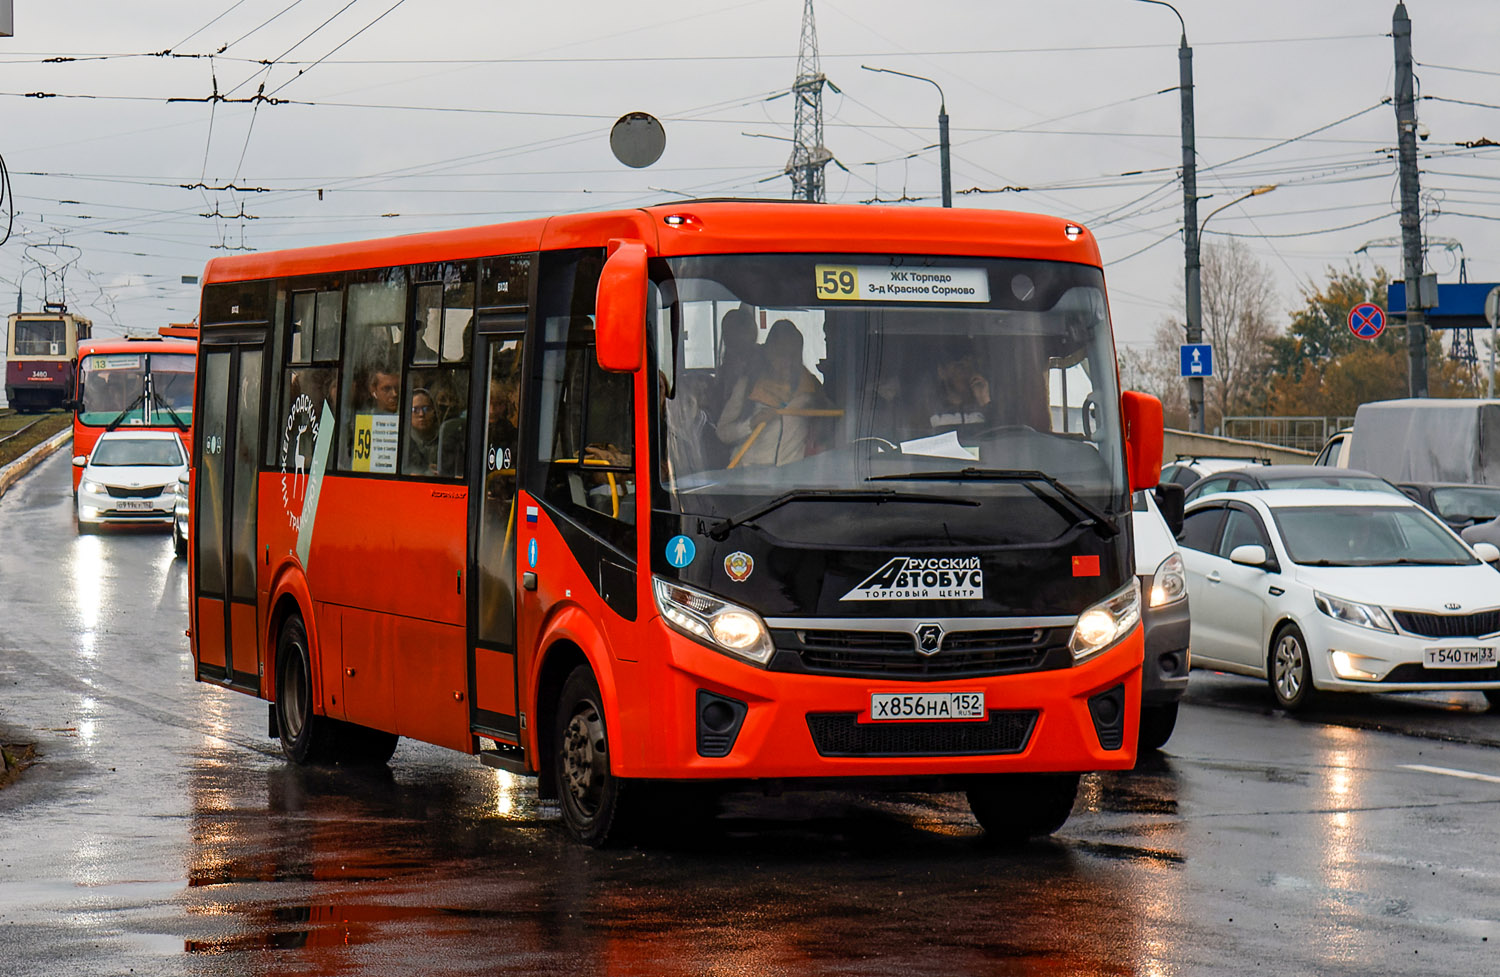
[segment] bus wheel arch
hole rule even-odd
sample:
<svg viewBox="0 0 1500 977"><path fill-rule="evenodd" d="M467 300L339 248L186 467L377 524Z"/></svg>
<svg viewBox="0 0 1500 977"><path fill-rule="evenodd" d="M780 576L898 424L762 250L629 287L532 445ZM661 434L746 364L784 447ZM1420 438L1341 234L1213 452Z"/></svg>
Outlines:
<svg viewBox="0 0 1500 977"><path fill-rule="evenodd" d="M548 646L534 685L535 693L532 721L536 749L539 798L546 800L556 800L559 796L552 757L557 745L554 741L554 725L562 689L568 678L578 666L593 666L579 645L568 639L559 639Z"/></svg>

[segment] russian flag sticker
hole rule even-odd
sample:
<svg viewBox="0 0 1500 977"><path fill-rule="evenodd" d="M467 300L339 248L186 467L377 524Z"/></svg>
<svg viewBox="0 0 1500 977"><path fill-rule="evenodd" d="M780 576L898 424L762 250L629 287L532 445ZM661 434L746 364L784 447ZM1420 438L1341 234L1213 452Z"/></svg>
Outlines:
<svg viewBox="0 0 1500 977"><path fill-rule="evenodd" d="M538 507L534 506L526 506L526 522L534 524L538 522Z"/></svg>
<svg viewBox="0 0 1500 977"><path fill-rule="evenodd" d="M1095 555L1073 555L1072 560L1072 576L1077 577L1100 577L1100 558Z"/></svg>

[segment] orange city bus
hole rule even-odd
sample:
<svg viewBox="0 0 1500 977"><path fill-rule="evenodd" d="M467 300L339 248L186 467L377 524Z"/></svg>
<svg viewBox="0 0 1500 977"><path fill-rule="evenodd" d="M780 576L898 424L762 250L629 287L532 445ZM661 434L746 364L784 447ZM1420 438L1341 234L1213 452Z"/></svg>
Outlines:
<svg viewBox="0 0 1500 977"><path fill-rule="evenodd" d="M131 337L80 341L77 348L76 390L69 404L74 413L73 454L89 456L102 433L121 427L178 431L189 451L196 343L173 338ZM83 468L73 467L73 488L77 491ZM163 327L162 334L182 327Z"/></svg>
<svg viewBox="0 0 1500 977"><path fill-rule="evenodd" d="M1067 819L1081 772L1132 767L1135 760L1143 648L1130 531L1130 491L1157 484L1162 410L1156 399L1120 389L1098 245L1086 229L1061 219L1016 213L693 200L661 206L215 259L205 269L192 472L191 637L197 678L270 700L270 728L292 762L386 763L400 735L474 754L492 766L535 777L575 838L596 846L710 786L787 789L852 785L966 792L979 824L1002 839L1048 834Z"/></svg>

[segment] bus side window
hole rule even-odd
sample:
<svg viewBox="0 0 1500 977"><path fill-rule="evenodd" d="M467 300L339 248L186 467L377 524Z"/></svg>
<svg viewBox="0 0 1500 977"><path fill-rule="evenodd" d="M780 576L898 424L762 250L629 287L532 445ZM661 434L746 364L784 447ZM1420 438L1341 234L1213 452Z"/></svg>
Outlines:
<svg viewBox="0 0 1500 977"><path fill-rule="evenodd" d="M406 281L404 268L391 268L362 273L348 287L348 307L342 360L338 444L338 468L347 471L377 473L396 473L402 406L402 344L406 314Z"/></svg>

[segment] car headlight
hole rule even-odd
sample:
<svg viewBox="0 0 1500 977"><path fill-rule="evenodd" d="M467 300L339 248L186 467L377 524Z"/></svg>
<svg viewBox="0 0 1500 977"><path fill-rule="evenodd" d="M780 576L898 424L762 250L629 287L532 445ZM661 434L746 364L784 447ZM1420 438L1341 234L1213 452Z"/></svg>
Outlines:
<svg viewBox="0 0 1500 977"><path fill-rule="evenodd" d="M81 484L81 490L95 494L104 494L107 490L104 485L95 481L85 480Z"/></svg>
<svg viewBox="0 0 1500 977"><path fill-rule="evenodd" d="M1320 611L1331 618L1365 628L1394 633L1396 629L1385 611L1377 606L1342 599L1319 592L1314 592L1314 601Z"/></svg>
<svg viewBox="0 0 1500 977"><path fill-rule="evenodd" d="M675 630L713 649L757 665L765 665L775 651L763 621L756 612L673 581L653 576L655 602L663 620Z"/></svg>
<svg viewBox="0 0 1500 977"><path fill-rule="evenodd" d="M1186 597L1187 593L1184 564L1180 554L1172 552L1157 568L1154 574L1149 600L1150 607L1159 607L1173 603Z"/></svg>
<svg viewBox="0 0 1500 977"><path fill-rule="evenodd" d="M1084 611L1077 620L1069 646L1075 663L1080 663L1104 651L1135 628L1140 618L1140 591L1138 578L1133 577L1125 587Z"/></svg>

